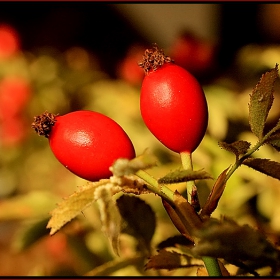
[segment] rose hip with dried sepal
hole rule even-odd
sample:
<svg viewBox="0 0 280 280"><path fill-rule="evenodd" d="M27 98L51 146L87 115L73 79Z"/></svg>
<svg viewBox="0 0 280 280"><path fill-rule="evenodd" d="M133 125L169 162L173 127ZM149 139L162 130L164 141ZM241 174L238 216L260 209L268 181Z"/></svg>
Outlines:
<svg viewBox="0 0 280 280"><path fill-rule="evenodd" d="M163 50L159 49L156 44L152 49L147 49L139 66L143 68L145 73L141 88L140 103L140 108L143 119L146 125L159 141L172 151L179 153L185 152L192 153L198 146L204 137L208 123L208 110L206 98L203 89L195 77L183 68L175 64L172 59L164 54Z"/></svg>
<svg viewBox="0 0 280 280"><path fill-rule="evenodd" d="M131 159L135 157L135 151L132 142L120 125L110 118L100 113L87 110L76 111L60 116L46 112L39 116L35 117L32 126L37 133L48 138L50 147L56 158L70 171L80 177L90 181L97 181L105 178L109 178L112 174L109 168L118 158L122 158Z"/></svg>

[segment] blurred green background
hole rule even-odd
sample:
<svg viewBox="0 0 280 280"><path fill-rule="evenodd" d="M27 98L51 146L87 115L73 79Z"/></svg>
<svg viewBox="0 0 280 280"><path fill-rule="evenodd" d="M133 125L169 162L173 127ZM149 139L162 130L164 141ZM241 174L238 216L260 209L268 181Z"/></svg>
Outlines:
<svg viewBox="0 0 280 280"><path fill-rule="evenodd" d="M159 165L150 172L155 176L161 176L180 165L179 156L161 145L147 129L142 121L139 108L139 96L143 72L137 65L145 49L156 42L182 66L194 74L202 84L208 101L210 117L207 134L193 156L195 168L203 168L215 178L234 161L234 157L218 146L218 141L232 142L239 139L255 142L255 138L249 130L248 119L248 109L249 95L263 73L280 62L280 5L251 3L193 4L124 4L100 2L0 2L0 234L0 276L71 276L80 275L116 259L101 228L98 209L95 204L55 235L50 237L45 227L51 212L59 201L76 191L85 181L66 170L55 158L48 145L48 140L37 136L31 128L33 117L45 111L62 114L75 110L88 109L104 113L119 123L131 138L139 156L147 147L159 158ZM214 216L227 215L235 219L241 224L247 223L264 231L273 243L278 244L280 235L280 182L242 166L230 180ZM151 205L157 215L157 229L153 239L154 246L176 233L157 197L148 195L142 197ZM132 265L120 268L116 267L103 275L134 276L156 276L156 271L144 271ZM280 116L279 81L275 87L275 101L268 121L273 124ZM132 240L123 235L122 257L135 254ZM265 145L258 153L262 157L280 161L279 153ZM210 191L213 181L207 181L199 184L199 193L202 204ZM162 271L163 275L169 276L194 275L194 270L179 269L175 271ZM179 184L173 188L183 189Z"/></svg>

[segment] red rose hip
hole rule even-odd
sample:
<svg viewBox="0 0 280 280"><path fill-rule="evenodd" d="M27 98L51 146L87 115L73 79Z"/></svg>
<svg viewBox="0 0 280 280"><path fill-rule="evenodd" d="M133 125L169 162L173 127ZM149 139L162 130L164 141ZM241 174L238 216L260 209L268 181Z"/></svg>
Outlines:
<svg viewBox="0 0 280 280"><path fill-rule="evenodd" d="M168 57L155 45L153 49L146 50L142 61L139 65L143 68L146 74L142 82L140 100L140 108L142 117L146 125L159 141L171 150L178 153L185 152L191 153L197 148L204 136L208 125L208 111L207 102L202 88L196 78L183 68L177 65Z"/></svg>
<svg viewBox="0 0 280 280"><path fill-rule="evenodd" d="M47 112L39 116L35 117L32 126L38 134L46 136L49 140L50 147L56 158L70 171L80 177L90 181L95 181L106 178L109 178L112 174L109 168L118 158L124 158L131 159L135 157L135 151L132 142L120 125L110 118L100 113L86 110L72 112L61 116L56 116Z"/></svg>

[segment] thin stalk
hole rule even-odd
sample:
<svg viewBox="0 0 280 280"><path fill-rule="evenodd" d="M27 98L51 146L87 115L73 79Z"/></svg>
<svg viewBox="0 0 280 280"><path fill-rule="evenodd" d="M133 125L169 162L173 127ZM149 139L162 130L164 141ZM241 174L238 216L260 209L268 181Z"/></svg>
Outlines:
<svg viewBox="0 0 280 280"><path fill-rule="evenodd" d="M269 138L277 129L275 128L273 129L272 129L260 140L250 149L248 150L246 154L244 154L241 158L236 160L235 164L231 167L227 174L226 178L226 182L236 170L237 169L241 166L242 162L249 157L255 152L263 145L265 144L265 143Z"/></svg>
<svg viewBox="0 0 280 280"><path fill-rule="evenodd" d="M202 259L204 263L206 268L209 275L210 276L222 276L221 270L217 259L211 257L205 256L201 258Z"/></svg>
<svg viewBox="0 0 280 280"><path fill-rule="evenodd" d="M263 140L256 143L255 146L248 150L246 154L244 154L241 158L236 160L235 164L231 167L227 173L225 181L227 182L229 179L237 169L241 166L243 161L248 158L261 147L264 143L267 137L264 137Z"/></svg>
<svg viewBox="0 0 280 280"><path fill-rule="evenodd" d="M208 272L209 276L222 276L222 275L218 261L216 258L210 257L206 256L208 257L202 257L202 259ZM193 170L192 155L191 153L187 152L181 152L180 154L181 158L182 166L185 170ZM187 184L187 189L190 188L193 190L195 189L196 190L197 188L194 181L188 181Z"/></svg>
<svg viewBox="0 0 280 280"><path fill-rule="evenodd" d="M140 170L136 172L136 175L147 183L147 188L152 192L159 195L161 197L166 200L169 204L174 205L173 199L174 193L173 191L166 186L164 185L159 185L158 181L156 179L146 172L142 170Z"/></svg>
<svg viewBox="0 0 280 280"><path fill-rule="evenodd" d="M192 155L191 153L187 152L182 152L180 153L181 161L183 169L188 170L193 170ZM187 192L189 193L190 190L196 189L196 187L194 181L187 181L186 184Z"/></svg>
<svg viewBox="0 0 280 280"><path fill-rule="evenodd" d="M181 152L180 154L182 166L185 170L193 170L192 155L190 152Z"/></svg>
<svg viewBox="0 0 280 280"><path fill-rule="evenodd" d="M136 171L136 175L147 183L147 188L152 192L159 195L161 197L166 200L169 204L174 205L173 199L174 193L174 192L164 185L159 185L157 180L149 174L142 170ZM218 262L218 260L214 258L210 257L203 257L202 259L208 272L209 276L222 276ZM189 153L181 153L182 164L184 169L193 169L192 162L191 154ZM195 186L194 181L191 184L192 187Z"/></svg>

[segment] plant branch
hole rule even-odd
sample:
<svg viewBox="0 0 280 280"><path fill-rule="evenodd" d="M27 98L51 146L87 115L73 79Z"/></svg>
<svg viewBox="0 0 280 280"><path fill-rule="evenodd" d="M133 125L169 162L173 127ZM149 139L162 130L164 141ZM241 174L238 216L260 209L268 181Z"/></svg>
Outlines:
<svg viewBox="0 0 280 280"><path fill-rule="evenodd" d="M136 175L147 183L147 188L152 192L158 195L167 201L169 204L174 205L173 196L174 196L174 192L166 186L164 185L159 185L158 181L156 179L146 172L142 170L138 170L135 175Z"/></svg>
<svg viewBox="0 0 280 280"><path fill-rule="evenodd" d="M193 170L192 155L191 153L187 152L182 152L180 153L181 161L183 169L188 170ZM186 183L187 191L189 190L193 191L195 189L196 191L196 187L194 181L187 181Z"/></svg>
<svg viewBox="0 0 280 280"><path fill-rule="evenodd" d="M244 160L248 158L254 153L263 145L264 145L267 140L274 132L273 128L271 131L270 131L260 140L250 149L248 150L246 154L244 154L241 158L237 159L233 166L230 168L228 172L226 177L225 182L227 182L232 175L242 164Z"/></svg>
<svg viewBox="0 0 280 280"><path fill-rule="evenodd" d="M202 259L208 272L209 276L222 276L222 275L219 264L217 259L212 257L204 256ZM191 153L187 152L181 152L180 154L181 158L182 166L185 170L193 170L192 155ZM187 188L191 188L193 193L193 191L197 191L197 188L194 181L188 181L187 184Z"/></svg>

